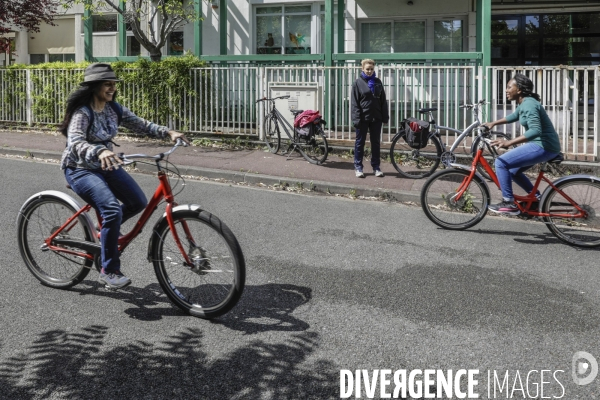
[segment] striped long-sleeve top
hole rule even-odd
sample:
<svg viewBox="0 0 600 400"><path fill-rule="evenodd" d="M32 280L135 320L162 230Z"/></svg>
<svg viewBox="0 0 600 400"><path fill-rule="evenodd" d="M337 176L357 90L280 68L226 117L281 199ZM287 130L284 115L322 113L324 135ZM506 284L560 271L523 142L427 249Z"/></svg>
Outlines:
<svg viewBox="0 0 600 400"><path fill-rule="evenodd" d="M102 112L94 111L93 126L88 130L91 117L89 108L81 107L74 112L68 128L67 145L62 155L61 164L62 169L69 167L91 169L100 169L101 165L98 156L102 151L107 149L113 151L112 139L118 134L118 116L113 107L106 104ZM167 134L169 128L151 122L137 116L126 107L122 107L123 111L121 125L137 133L143 133L153 137L164 138Z"/></svg>

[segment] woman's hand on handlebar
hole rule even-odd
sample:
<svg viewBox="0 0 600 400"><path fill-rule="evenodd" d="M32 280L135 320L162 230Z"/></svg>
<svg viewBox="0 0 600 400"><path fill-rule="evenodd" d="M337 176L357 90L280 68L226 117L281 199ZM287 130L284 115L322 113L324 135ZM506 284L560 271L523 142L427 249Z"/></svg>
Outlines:
<svg viewBox="0 0 600 400"><path fill-rule="evenodd" d="M98 156L101 166L102 170L109 170L118 169L119 165L123 165L124 163L117 155L110 150L106 149L101 152Z"/></svg>
<svg viewBox="0 0 600 400"><path fill-rule="evenodd" d="M488 130L490 130L496 125L492 122L488 122L486 123L482 123L481 126L482 127Z"/></svg>
<svg viewBox="0 0 600 400"><path fill-rule="evenodd" d="M178 138L179 139L180 139L185 143L184 146L189 145L191 144L189 140L186 138L184 134L176 131L171 130L171 131L168 132L168 134L173 142L176 142Z"/></svg>

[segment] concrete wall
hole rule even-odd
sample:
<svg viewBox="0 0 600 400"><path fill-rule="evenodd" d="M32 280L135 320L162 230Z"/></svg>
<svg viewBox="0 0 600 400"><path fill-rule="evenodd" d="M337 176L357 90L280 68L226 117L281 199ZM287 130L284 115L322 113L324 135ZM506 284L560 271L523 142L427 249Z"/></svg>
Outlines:
<svg viewBox="0 0 600 400"><path fill-rule="evenodd" d="M41 25L39 33L33 32L28 35L28 44L29 54L44 54L75 53L75 20L74 16L69 16L71 17L54 20L54 26L46 24Z"/></svg>

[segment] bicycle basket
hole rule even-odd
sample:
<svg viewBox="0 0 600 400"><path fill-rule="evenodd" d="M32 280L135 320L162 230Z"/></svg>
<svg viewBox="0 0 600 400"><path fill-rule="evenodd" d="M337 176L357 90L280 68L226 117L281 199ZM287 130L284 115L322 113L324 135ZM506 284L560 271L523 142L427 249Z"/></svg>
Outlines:
<svg viewBox="0 0 600 400"><path fill-rule="evenodd" d="M409 146L416 149L420 149L426 147L428 141L429 133L429 122L421 120L414 118L409 118L404 121L404 128L406 133L405 140Z"/></svg>

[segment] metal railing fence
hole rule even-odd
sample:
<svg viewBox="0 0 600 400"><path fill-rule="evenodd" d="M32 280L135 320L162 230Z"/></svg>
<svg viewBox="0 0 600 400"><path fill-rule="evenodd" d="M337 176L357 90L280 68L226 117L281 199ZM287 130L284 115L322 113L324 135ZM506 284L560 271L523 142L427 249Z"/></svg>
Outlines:
<svg viewBox="0 0 600 400"><path fill-rule="evenodd" d="M438 124L459 129L467 127L472 121L472 115L458 106L485 98L490 101L489 114L481 117L482 121L498 119L514 111L516 105L505 101L504 89L511 76L518 72L526 74L534 81L535 91L541 95L543 105L560 135L564 152L577 158L594 160L598 158L599 86L600 71L597 66L565 67L490 67L485 71L474 65L389 64L377 64L376 73L384 84L390 113L390 122L383 128L382 139L388 143L401 127L402 119L411 116L419 117L417 110L424 107L436 107L435 117ZM327 67L317 64L284 65L216 64L190 70L189 90L176 96L169 92L151 99L143 83L120 83L118 100L137 114L154 122L189 132L261 136L261 123L265 110L256 104L257 99L271 95L272 88L278 85L316 88L317 106L328 123L327 132L329 138L335 140L353 140L354 134L351 119L350 97L352 84L359 75L360 67L352 64ZM67 96L82 79L82 70L51 69L37 70L0 69L0 121L33 124L58 124L62 120ZM511 135L523 133L517 123L498 127ZM447 132L444 142L451 146L456 138L454 133ZM157 111L166 104L169 110L167 117ZM288 110L280 109L284 116ZM123 74L134 72L126 69Z"/></svg>

